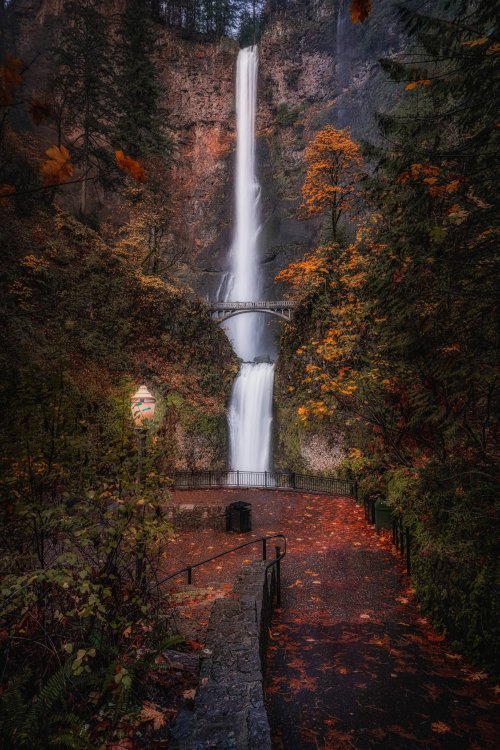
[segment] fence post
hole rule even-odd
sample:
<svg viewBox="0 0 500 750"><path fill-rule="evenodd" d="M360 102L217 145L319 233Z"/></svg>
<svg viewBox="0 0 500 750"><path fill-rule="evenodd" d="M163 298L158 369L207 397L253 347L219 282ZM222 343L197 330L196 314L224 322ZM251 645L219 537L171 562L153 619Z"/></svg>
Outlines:
<svg viewBox="0 0 500 750"><path fill-rule="evenodd" d="M354 496L357 503L358 501L358 485L357 481L354 481Z"/></svg>
<svg viewBox="0 0 500 750"><path fill-rule="evenodd" d="M291 488L294 489L296 488L295 473L296 472L291 472L290 476L290 480Z"/></svg>
<svg viewBox="0 0 500 750"><path fill-rule="evenodd" d="M406 560L407 574L409 575L411 572L411 555L410 540L411 542L410 534L410 530L408 526L405 528L406 540Z"/></svg>
<svg viewBox="0 0 500 750"><path fill-rule="evenodd" d="M239 487L239 474L240 474L239 470L237 470L237 487Z"/></svg>
<svg viewBox="0 0 500 750"><path fill-rule="evenodd" d="M267 560L267 542L266 538L263 538L262 543L262 560L265 561Z"/></svg>
<svg viewBox="0 0 500 750"><path fill-rule="evenodd" d="M276 546L276 560L277 558L276 567L276 599L277 607L280 608L281 606L281 577L280 564L281 550L280 546Z"/></svg>
<svg viewBox="0 0 500 750"><path fill-rule="evenodd" d="M267 470L263 473L265 473L265 488L267 488Z"/></svg>

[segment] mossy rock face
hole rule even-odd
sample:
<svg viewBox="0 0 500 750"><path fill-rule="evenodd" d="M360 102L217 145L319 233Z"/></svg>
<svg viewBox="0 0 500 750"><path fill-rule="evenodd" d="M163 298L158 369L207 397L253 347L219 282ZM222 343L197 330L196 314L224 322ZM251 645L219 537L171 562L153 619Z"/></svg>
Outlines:
<svg viewBox="0 0 500 750"><path fill-rule="evenodd" d="M274 465L281 470L290 469L317 474L336 475L340 465L345 457L344 438L341 431L325 426L304 425L299 419L296 408L290 405L276 407Z"/></svg>
<svg viewBox="0 0 500 750"><path fill-rule="evenodd" d="M189 402L178 393L174 392L169 397L169 405L171 413L171 422L175 436L175 446L174 469L179 470L197 470L222 469L226 467L228 446L227 415L225 410L206 411Z"/></svg>

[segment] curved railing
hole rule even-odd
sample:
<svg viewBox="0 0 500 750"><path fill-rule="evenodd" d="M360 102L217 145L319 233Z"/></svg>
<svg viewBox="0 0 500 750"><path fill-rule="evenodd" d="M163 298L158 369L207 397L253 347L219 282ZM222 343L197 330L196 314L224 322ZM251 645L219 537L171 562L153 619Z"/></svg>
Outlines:
<svg viewBox="0 0 500 750"><path fill-rule="evenodd" d="M335 495L349 495L357 498L357 482L353 480L346 480L335 477L303 474L289 471L270 471L260 472L208 470L206 471L183 471L174 473L172 477L174 489L238 488L243 489L254 488L265 489L288 490Z"/></svg>
<svg viewBox="0 0 500 750"><path fill-rule="evenodd" d="M260 543L262 544L262 561L267 561L267 541L274 539L281 539L284 543L284 548L282 551L280 546L275 546L275 557L270 560L266 567L266 581L268 568L274 567L276 579L276 594L278 606L280 606L281 594L281 586L280 567L281 561L286 555L287 548L285 535L278 533L277 534L269 535L248 541L198 562L184 567L175 571L157 582L155 587L159 587L168 581L180 576L185 573L187 577L187 584L191 585L193 581L193 570L222 557L249 546Z"/></svg>
<svg viewBox="0 0 500 750"><path fill-rule="evenodd" d="M252 301L240 302L236 301L218 302L214 302L210 303L210 310L213 311L236 310L262 310L285 309L290 309L295 307L299 304L295 301L289 300L281 300L279 301Z"/></svg>

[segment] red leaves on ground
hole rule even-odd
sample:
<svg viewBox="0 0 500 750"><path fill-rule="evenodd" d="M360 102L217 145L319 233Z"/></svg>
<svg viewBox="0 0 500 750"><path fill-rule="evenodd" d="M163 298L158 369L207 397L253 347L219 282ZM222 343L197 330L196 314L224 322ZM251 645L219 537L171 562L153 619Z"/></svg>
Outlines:
<svg viewBox="0 0 500 750"><path fill-rule="evenodd" d="M167 720L164 712L155 705L149 701L146 701L143 705L140 714L141 721L146 723L150 721L153 725L154 730L158 730L164 726Z"/></svg>
<svg viewBox="0 0 500 750"><path fill-rule="evenodd" d="M115 153L116 161L119 168L124 172L128 174L135 180L139 182L144 182L146 178L145 168L137 161L131 157L124 154L123 150L117 150Z"/></svg>
<svg viewBox="0 0 500 750"><path fill-rule="evenodd" d="M246 494L252 505L253 531L243 537L209 530L183 532L175 537L167 561L172 570L204 558L209 547L219 551L267 534L281 532L287 535L289 552L282 566L282 606L269 630L266 697L276 750L292 747L296 750L347 750L353 746L374 747L414 747L417 743L444 749L452 738L458 750L473 746L471 737L478 736L483 750L496 750L487 727L495 709L492 689L481 683L480 676L450 653L450 647L419 612L413 591L404 577L400 556L393 557L390 530L379 533L365 523L363 510L350 499L251 491ZM244 559L259 559L260 543L222 559L215 565L195 570L195 588L217 580L217 585L232 579ZM224 502L241 499L241 493L226 491L173 494L181 502ZM404 692L411 694L411 709L397 698ZM363 729L352 729L362 712ZM200 617L194 603L190 612ZM321 586L313 584L321 577ZM335 704L335 717L330 716Z"/></svg>

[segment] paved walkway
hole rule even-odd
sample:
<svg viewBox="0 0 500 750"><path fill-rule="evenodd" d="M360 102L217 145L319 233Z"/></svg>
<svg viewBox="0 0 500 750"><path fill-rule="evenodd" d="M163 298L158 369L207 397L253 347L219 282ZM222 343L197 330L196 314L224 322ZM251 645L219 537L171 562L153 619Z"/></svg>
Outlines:
<svg viewBox="0 0 500 750"><path fill-rule="evenodd" d="M495 750L500 747L498 695L480 671L472 669L424 619L415 603L400 561L392 554L389 534L379 535L365 523L363 511L350 499L258 491L240 492L212 491L195 493L175 493L180 502L230 502L237 496L252 502L254 527L251 535L234 535L211 531L183 533L172 547L169 565L175 566L176 558L196 560L250 538L281 531L288 536L288 555L283 564L283 608L277 612L272 630L267 668L267 700L275 750L365 750L369 748L449 750ZM224 559L202 574L205 583L208 578L228 581L242 561L259 556L248 549Z"/></svg>

